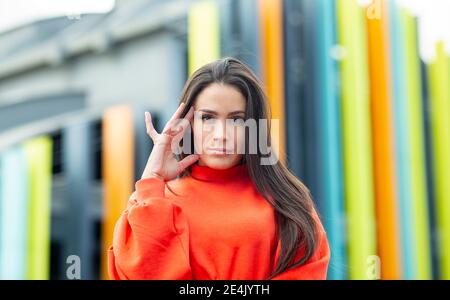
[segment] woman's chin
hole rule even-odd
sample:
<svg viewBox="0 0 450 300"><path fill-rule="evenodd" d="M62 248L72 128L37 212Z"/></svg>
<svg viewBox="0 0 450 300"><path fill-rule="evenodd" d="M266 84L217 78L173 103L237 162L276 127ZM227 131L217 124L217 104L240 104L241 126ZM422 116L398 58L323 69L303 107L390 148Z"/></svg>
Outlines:
<svg viewBox="0 0 450 300"><path fill-rule="evenodd" d="M209 155L201 155L199 161L199 165L207 166L211 168L218 169L227 169L232 167L239 163L240 159L241 158L234 155L213 155L207 154Z"/></svg>

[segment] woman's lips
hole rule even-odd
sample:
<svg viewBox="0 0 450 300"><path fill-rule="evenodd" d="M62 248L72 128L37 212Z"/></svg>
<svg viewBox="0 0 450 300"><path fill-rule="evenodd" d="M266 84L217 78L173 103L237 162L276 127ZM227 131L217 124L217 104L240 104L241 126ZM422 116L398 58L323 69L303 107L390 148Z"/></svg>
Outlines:
<svg viewBox="0 0 450 300"><path fill-rule="evenodd" d="M223 155L229 154L232 152L224 148L207 148L208 152L210 152L210 154L214 154Z"/></svg>

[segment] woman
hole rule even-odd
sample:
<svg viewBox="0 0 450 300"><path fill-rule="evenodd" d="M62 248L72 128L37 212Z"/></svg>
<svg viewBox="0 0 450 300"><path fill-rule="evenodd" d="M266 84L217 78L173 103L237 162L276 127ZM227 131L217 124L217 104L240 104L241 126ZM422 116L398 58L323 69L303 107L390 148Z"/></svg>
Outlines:
<svg viewBox="0 0 450 300"><path fill-rule="evenodd" d="M135 190L129 199L127 208L116 223L113 244L108 250L110 278L117 279L243 279L249 280L270 279L325 279L330 255L326 234L315 209L308 190L280 161L267 159L268 149L266 143L270 145L270 124L264 127L264 122L247 122L251 120L265 121L270 114L267 99L258 80L248 67L236 59L225 58L206 65L196 71L185 85L179 107L159 135L153 127L150 114L145 112L147 131L154 145L141 179L136 182ZM183 150L178 159L174 153L180 149L179 143L182 138ZM246 133L247 125L255 127L257 132ZM193 145L188 143L189 137L193 138ZM259 147L255 150L256 139Z"/></svg>

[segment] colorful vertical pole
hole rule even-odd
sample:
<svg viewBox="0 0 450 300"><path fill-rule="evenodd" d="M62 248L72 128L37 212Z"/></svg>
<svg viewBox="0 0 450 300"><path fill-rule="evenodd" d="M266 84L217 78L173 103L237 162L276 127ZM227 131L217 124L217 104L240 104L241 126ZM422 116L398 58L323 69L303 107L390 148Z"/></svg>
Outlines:
<svg viewBox="0 0 450 300"><path fill-rule="evenodd" d="M220 37L219 14L217 4L211 0L204 0L193 3L189 10L188 17L188 70L190 75L196 70L205 64L220 58Z"/></svg>
<svg viewBox="0 0 450 300"><path fill-rule="evenodd" d="M103 246L101 258L102 278L108 278L107 267L107 249L112 246L114 227L120 215L126 207L127 201L132 192L134 184L134 143L133 114L131 108L127 106L117 106L107 109L103 115L102 132L102 168L104 193L103 198L103 218L102 234Z"/></svg>
<svg viewBox="0 0 450 300"><path fill-rule="evenodd" d="M21 280L26 279L27 237L27 212L28 200L27 167L25 152L22 147L17 146L8 150L1 156L0 165L0 279L15 280Z"/></svg>
<svg viewBox="0 0 450 300"><path fill-rule="evenodd" d="M306 99L305 94L306 86L309 82L310 77L306 75L305 67L306 62L305 51L305 29L304 15L305 15L303 1L293 0L284 0L283 5L284 16L283 14L284 54L285 102L286 122L286 147L287 155L286 160L290 170L298 177L309 187L310 183L308 176L307 160L308 152L308 145L312 146L309 140L310 134L307 129L308 117L308 112L305 106Z"/></svg>
<svg viewBox="0 0 450 300"><path fill-rule="evenodd" d="M42 136L28 141L24 143L24 148L26 155L28 179L28 225L27 229L28 233L27 279L35 279L42 280L49 279L50 271L50 231L51 209L51 187L52 165L52 141L50 137Z"/></svg>
<svg viewBox="0 0 450 300"><path fill-rule="evenodd" d="M341 83L341 101L344 167L344 180L345 201L348 231L348 253L349 279L373 279L377 278L376 270L379 262L376 256L376 239L374 207L372 153L370 117L370 102L367 63L367 34L364 15L365 11L358 4L356 0L337 0L338 40L344 55L340 65Z"/></svg>
<svg viewBox="0 0 450 300"><path fill-rule="evenodd" d="M415 279L417 266L415 243L416 237L414 227L414 221L412 203L412 195L413 191L410 159L411 153L411 146L409 135L410 130L408 109L409 103L407 95L406 66L406 60L405 56L407 44L404 34L405 30L402 20L402 12L396 0L390 1L389 13L390 15L391 41L391 67L393 86L393 91L395 123L395 143L396 165L398 177L399 223L400 232L401 250L402 275L403 279Z"/></svg>
<svg viewBox="0 0 450 300"><path fill-rule="evenodd" d="M378 15L372 14L367 14L368 39L371 107L373 159L374 182L378 248L378 252L381 262L381 279L401 279L401 266L400 261L398 220L397 195L396 185L397 181L394 152L394 133L391 91L390 57L388 52L389 42L387 2L377 0L370 5L378 5L377 10Z"/></svg>
<svg viewBox="0 0 450 300"><path fill-rule="evenodd" d="M260 39L258 24L258 12L256 8L258 0L252 0L244 1L234 0L236 4L239 13L237 17L239 25L239 40L240 48L237 57L247 64L259 78L261 75L260 54L260 44L259 37Z"/></svg>
<svg viewBox="0 0 450 300"><path fill-rule="evenodd" d="M431 256L432 279L438 279L439 277L438 243L437 238L438 234L436 212L436 200L434 186L434 181L432 145L431 115L429 111L430 103L428 73L428 67L422 58L420 61L422 88L422 114L424 121L424 134L426 173L427 194L429 217L429 224Z"/></svg>
<svg viewBox="0 0 450 300"><path fill-rule="evenodd" d="M272 146L281 162L285 163L285 118L284 95L283 44L283 22L282 18L283 14L282 4L282 0L259 0L258 5L260 16L260 36L262 64L262 77L266 90L268 96L271 109L271 118L278 120L278 126L276 126L277 121L273 122L271 130L272 138Z"/></svg>
<svg viewBox="0 0 450 300"><path fill-rule="evenodd" d="M302 78L303 84L302 89L303 93L300 99L294 99L301 102L301 110L303 113L301 122L301 126L297 126L289 129L298 131L300 127L303 132L302 151L304 155L303 160L302 172L304 177L304 182L308 187L317 205L319 212L323 211L324 175L322 167L322 160L324 149L320 139L322 132L322 124L319 99L317 90L319 78L318 63L318 38L316 8L317 2L307 0L293 1L301 5L301 19L296 21L300 23L302 31L300 45L302 47L303 59L302 64L299 71L304 72ZM286 17L292 19L293 15L288 14ZM291 114L298 112L290 112Z"/></svg>
<svg viewBox="0 0 450 300"><path fill-rule="evenodd" d="M324 225L327 232L331 250L333 254L330 261L328 279L347 279L347 264L344 208L342 159L341 128L341 120L339 103L338 70L337 62L331 54L337 42L336 25L336 9L334 0L314 0L316 6L317 38L318 51L316 55L318 76L315 77L315 88L317 92L320 114L321 131L320 136L322 148L321 164L323 177L323 215Z"/></svg>
<svg viewBox="0 0 450 300"><path fill-rule="evenodd" d="M404 10L402 12L402 19L406 44L404 56L406 60L406 70L405 74L406 86L406 94L408 103L406 109L407 114L409 149L410 153L409 162L411 173L411 192L410 204L412 208L413 225L412 229L415 237L413 246L415 250L414 264L417 268L415 272L416 279L431 279L432 274L431 267L431 256L429 226L429 216L427 200L426 169L424 121L422 111L422 87L420 64L417 28L417 20Z"/></svg>
<svg viewBox="0 0 450 300"><path fill-rule="evenodd" d="M258 10L256 8L258 0L249 0L245 1L235 0L221 0L217 2L219 12L220 26L220 35L221 57L228 56L236 57L250 67L256 76L260 77L259 46Z"/></svg>
<svg viewBox="0 0 450 300"><path fill-rule="evenodd" d="M60 262L66 265L66 261L72 255L77 255L82 263L82 267L80 270L81 279L87 280L94 279L93 270L93 264L91 252L93 249L93 222L90 211L93 206L92 187L93 175L91 171L93 164L93 153L91 145L92 137L91 138L93 124L88 121L81 121L71 124L64 128L62 138L63 142L64 164L64 170L68 188L67 193L67 213L64 218L66 236L64 241L63 256Z"/></svg>
<svg viewBox="0 0 450 300"><path fill-rule="evenodd" d="M450 90L450 58L445 52L444 43L440 42L437 46L437 55L435 60L429 67L430 91L430 105L432 128L433 152L433 163L435 183L436 207L438 230L438 241L440 268L441 279L450 279L450 183Z"/></svg>

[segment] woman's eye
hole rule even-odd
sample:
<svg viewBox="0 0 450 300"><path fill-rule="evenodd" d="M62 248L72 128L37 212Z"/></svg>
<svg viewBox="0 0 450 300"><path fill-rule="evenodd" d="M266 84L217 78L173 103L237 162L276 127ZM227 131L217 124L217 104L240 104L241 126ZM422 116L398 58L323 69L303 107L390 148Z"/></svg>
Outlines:
<svg viewBox="0 0 450 300"><path fill-rule="evenodd" d="M211 116L207 115L202 115L202 118L200 119L204 120L208 120L212 117Z"/></svg>
<svg viewBox="0 0 450 300"><path fill-rule="evenodd" d="M242 126L245 122L244 118L242 117L234 117L233 120L233 125L236 126Z"/></svg>

